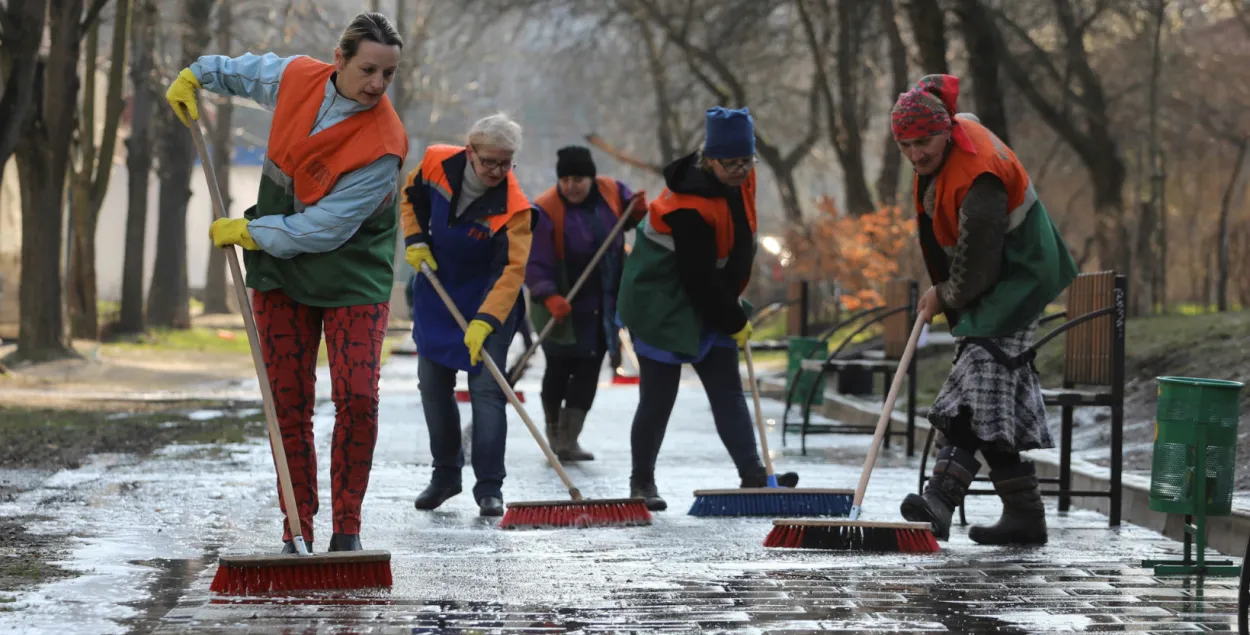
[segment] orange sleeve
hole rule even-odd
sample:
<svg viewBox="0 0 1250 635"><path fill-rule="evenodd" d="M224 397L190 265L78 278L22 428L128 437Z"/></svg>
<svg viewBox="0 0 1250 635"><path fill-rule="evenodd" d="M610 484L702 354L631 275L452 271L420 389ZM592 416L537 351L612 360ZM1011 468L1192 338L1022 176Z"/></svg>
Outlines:
<svg viewBox="0 0 1250 635"><path fill-rule="evenodd" d="M493 274L495 278L478 310L475 319L483 320L497 330L506 319L520 296L532 243L532 229L533 213L531 208L514 213L509 219L503 229L494 235L496 254Z"/></svg>

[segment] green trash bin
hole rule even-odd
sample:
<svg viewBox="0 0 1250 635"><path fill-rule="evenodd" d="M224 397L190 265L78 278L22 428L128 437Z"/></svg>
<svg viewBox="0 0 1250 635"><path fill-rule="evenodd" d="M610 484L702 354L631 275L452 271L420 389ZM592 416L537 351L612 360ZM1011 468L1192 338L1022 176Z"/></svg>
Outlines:
<svg viewBox="0 0 1250 635"><path fill-rule="evenodd" d="M788 340L786 386L788 394L792 395L791 404L803 405L806 401L813 386L816 382L818 373L810 372L804 372L799 377L800 364L804 359L814 358L823 359L827 354L826 346L821 339L812 337L792 336ZM825 378L821 376L812 404L818 405L823 403L823 397ZM791 387L795 384L798 375L797 387L791 392Z"/></svg>
<svg viewBox="0 0 1250 635"><path fill-rule="evenodd" d="M1204 560L1207 516L1226 516L1231 513L1236 467L1236 451L1239 421L1241 382L1210 379L1164 376L1156 379L1158 386L1149 507L1153 511L1185 515L1184 561L1147 561L1160 575L1202 573L1210 575L1236 575L1240 568ZM1190 560L1191 541L1196 543L1197 560Z"/></svg>

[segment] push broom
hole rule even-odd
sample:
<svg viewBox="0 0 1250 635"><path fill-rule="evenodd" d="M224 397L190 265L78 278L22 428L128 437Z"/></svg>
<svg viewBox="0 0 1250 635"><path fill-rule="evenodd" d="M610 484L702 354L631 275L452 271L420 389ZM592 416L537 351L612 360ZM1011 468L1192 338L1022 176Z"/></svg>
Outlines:
<svg viewBox="0 0 1250 635"><path fill-rule="evenodd" d="M297 554L222 556L218 568L210 587L211 592L239 595L300 590L332 590L392 586L390 555L387 551L362 551L310 553L303 539L296 503L266 367L261 356L259 337L236 250L230 247L226 252L237 300L244 322L261 392L269 439L279 480L281 496L287 511L286 516ZM198 121L191 120L188 114L193 141L207 181L215 218L227 217L211 161L208 155Z"/></svg>
<svg viewBox="0 0 1250 635"><path fill-rule="evenodd" d="M617 236L622 231L639 199L633 198L629 203L604 241L600 246L571 288L565 296L566 301L571 302L588 279ZM552 317L544 326L542 330L515 365L514 370L509 380L510 385L515 385L523 374L526 363L537 350L543 341L555 327L557 321Z"/></svg>
<svg viewBox="0 0 1250 635"><path fill-rule="evenodd" d="M937 552L939 548L929 522L884 522L859 520L864 495L904 376L909 366L925 321L918 316L895 373L894 379L884 404L853 500L847 520L829 520L809 519L775 520L774 526L764 541L765 547L816 549L846 551L924 553Z"/></svg>
<svg viewBox="0 0 1250 635"><path fill-rule="evenodd" d="M756 426L759 434L762 453L767 475L767 487L711 490L698 490L694 492L695 500L688 514L695 516L769 516L773 517L814 516L845 516L850 510L853 491L842 489L801 488L779 487L769 452L766 432L761 409L759 392L755 377L751 350L749 344L743 348L751 392L754 403Z"/></svg>
<svg viewBox="0 0 1250 635"><path fill-rule="evenodd" d="M545 501L509 503L500 524L500 528L547 528L570 527L638 526L650 525L652 517L642 498L610 499L593 500L584 498L567 475L558 459L521 404L505 377L489 354L483 353L482 358L484 365L521 418L568 490L571 501ZM468 330L466 320L427 263L421 263L422 271L462 330Z"/></svg>

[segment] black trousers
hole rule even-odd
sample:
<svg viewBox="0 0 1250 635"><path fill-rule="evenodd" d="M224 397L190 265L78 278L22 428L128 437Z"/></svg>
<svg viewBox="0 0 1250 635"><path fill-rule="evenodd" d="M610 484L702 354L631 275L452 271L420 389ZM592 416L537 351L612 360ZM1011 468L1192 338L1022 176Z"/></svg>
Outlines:
<svg viewBox="0 0 1250 635"><path fill-rule="evenodd" d="M600 371L605 353L601 350L594 357L548 356L546 360L546 370L543 377L541 398L546 410L550 412L558 412L561 406L573 409L588 411L592 406L597 390Z"/></svg>
<svg viewBox="0 0 1250 635"><path fill-rule="evenodd" d="M980 451L988 466L993 470L1001 470L1016 467L1021 463L1020 452L1004 450L981 440L971 428L971 412L966 409L961 410L960 415L948 421L943 433L947 440L947 444L952 445L971 454Z"/></svg>

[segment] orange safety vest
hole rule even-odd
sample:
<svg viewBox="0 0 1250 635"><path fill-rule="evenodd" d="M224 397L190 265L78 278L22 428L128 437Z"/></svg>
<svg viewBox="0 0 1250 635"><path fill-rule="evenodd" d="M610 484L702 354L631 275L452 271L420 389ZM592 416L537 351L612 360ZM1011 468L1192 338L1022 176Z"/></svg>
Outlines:
<svg viewBox="0 0 1250 635"><path fill-rule="evenodd" d="M423 157L420 169L422 179L427 186L442 196L444 204L449 207L454 194L451 189L450 182L443 166L444 162L457 154L466 152L466 147L441 144L437 144L428 147ZM516 214L532 209L532 205L522 190L513 172L509 171L506 176L507 200L506 208L503 213L487 215L484 219L489 222L492 234L502 230ZM447 209L449 217L454 217L454 210ZM436 203L431 201L432 209Z"/></svg>
<svg viewBox="0 0 1250 635"><path fill-rule="evenodd" d="M711 199L695 195L675 193L666 188L657 199L650 204L648 222L644 229L648 237L673 251L672 230L664 219L667 214L678 209L695 209L706 223L714 229L718 268L725 268L735 241L733 222L728 202L722 198ZM752 234L757 233L756 196L756 174L753 170L740 188L744 207ZM749 283L749 278L740 282L739 294L743 291Z"/></svg>
<svg viewBox="0 0 1250 635"><path fill-rule="evenodd" d="M335 66L307 57L298 57L289 63L283 74L266 152L268 156L284 174L293 179L295 196L304 205L312 205L329 193L342 175L364 167L385 155L396 155L403 160L408 154L408 138L402 123L385 94L374 108L353 114L343 121L309 137L323 101L320 97L327 82L335 71Z"/></svg>
<svg viewBox="0 0 1250 635"><path fill-rule="evenodd" d="M563 261L565 256L564 226L566 207L563 199L560 195L557 187L553 186L535 198L535 204L543 210L551 221L553 226L553 235L554 249L557 260ZM615 217L619 219L624 207L616 180L608 177L599 176L594 179L599 191L613 213Z"/></svg>
<svg viewBox="0 0 1250 635"><path fill-rule="evenodd" d="M935 237L940 246L950 251L957 243L959 234L958 212L967 192L976 178L985 173L993 174L1003 182L1008 194L1008 205L1005 212L1012 216L1011 229L1018 225L1038 199L1028 174L1011 149L988 129L979 123L963 117L958 117L960 126L966 131L976 150L975 154L953 146L936 177L934 215L932 222ZM925 214L918 174L913 181L913 197L918 214Z"/></svg>

